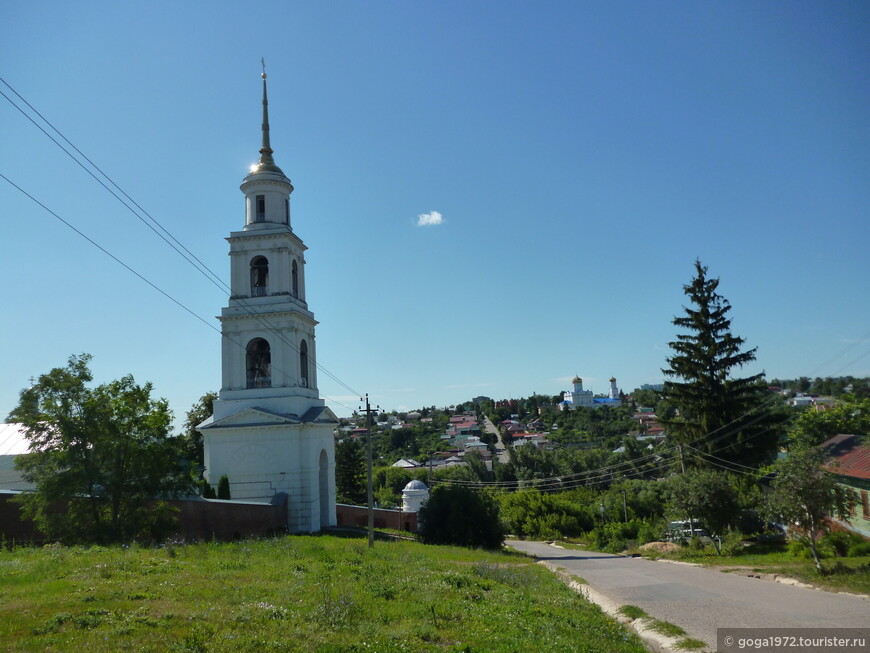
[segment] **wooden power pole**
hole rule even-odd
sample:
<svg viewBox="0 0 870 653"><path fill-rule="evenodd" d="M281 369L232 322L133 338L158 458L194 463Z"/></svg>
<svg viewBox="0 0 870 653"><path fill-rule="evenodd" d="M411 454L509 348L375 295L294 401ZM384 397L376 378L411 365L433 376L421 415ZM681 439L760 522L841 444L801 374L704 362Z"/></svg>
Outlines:
<svg viewBox="0 0 870 653"><path fill-rule="evenodd" d="M368 544L370 548L374 548L374 520L373 479L372 432L372 414L379 412L379 406L371 409L368 394L365 395L365 408L359 410L366 413L367 451L367 488L368 510ZM359 399L362 403L363 398Z"/></svg>

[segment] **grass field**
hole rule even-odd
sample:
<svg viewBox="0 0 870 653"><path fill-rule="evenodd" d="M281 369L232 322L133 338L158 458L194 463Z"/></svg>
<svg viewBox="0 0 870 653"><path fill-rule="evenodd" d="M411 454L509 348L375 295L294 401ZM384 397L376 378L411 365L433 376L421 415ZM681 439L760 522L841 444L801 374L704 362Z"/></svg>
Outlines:
<svg viewBox="0 0 870 653"><path fill-rule="evenodd" d="M667 559L688 562L735 573L774 574L789 577L827 591L845 591L870 595L870 556L842 557L832 557L821 560L825 574L819 574L812 559L805 555L794 555L784 543L764 543L750 545L730 555L717 555L712 546L694 551L688 547L673 553L664 553L642 550L636 547L629 549L628 553L641 555L650 559ZM563 541L562 545L570 548L591 549L588 542Z"/></svg>
<svg viewBox="0 0 870 653"><path fill-rule="evenodd" d="M797 556L787 551L785 545L753 545L734 555L728 556L718 556L709 552L694 554L687 551L677 556L665 556L713 567L746 569L753 572L787 576L823 589L870 594L870 556L828 558L821 561L825 573L820 575L816 569L813 561L805 556Z"/></svg>
<svg viewBox="0 0 870 653"><path fill-rule="evenodd" d="M550 573L523 556L401 542L379 543L370 551L365 541L327 536L293 536L269 540L149 548L70 548L60 547L0 549L0 649L12 651L295 651L504 651L641 652L646 650L635 636L556 580Z"/></svg>

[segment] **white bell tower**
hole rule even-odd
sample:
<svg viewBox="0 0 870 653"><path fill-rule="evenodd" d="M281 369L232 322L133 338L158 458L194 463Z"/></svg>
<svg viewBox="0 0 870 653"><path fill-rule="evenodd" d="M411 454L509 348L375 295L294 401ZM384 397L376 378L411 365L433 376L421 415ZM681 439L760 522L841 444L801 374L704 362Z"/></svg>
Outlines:
<svg viewBox="0 0 870 653"><path fill-rule="evenodd" d="M304 264L306 247L290 226L290 195L294 189L289 179L275 163L270 145L266 75L264 69L262 141L259 163L251 168L240 188L245 197L245 223L242 230L230 233L231 296L221 313L222 337L222 386L211 417L197 427L204 435L205 477L215 487L223 474L229 478L232 499L255 501L272 500L281 492L288 494L288 527L291 532L312 532L335 523L334 443L333 432L337 419L319 396L317 387L315 333L316 321L306 302Z"/></svg>

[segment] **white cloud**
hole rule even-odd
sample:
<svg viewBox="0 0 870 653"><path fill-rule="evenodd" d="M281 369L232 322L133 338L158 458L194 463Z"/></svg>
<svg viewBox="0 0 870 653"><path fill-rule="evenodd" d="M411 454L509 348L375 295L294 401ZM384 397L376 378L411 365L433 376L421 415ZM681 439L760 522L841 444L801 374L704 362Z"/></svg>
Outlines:
<svg viewBox="0 0 870 653"><path fill-rule="evenodd" d="M444 221L442 214L436 211L430 211L432 212L418 215L417 226L425 227L426 226L434 226L442 224Z"/></svg>

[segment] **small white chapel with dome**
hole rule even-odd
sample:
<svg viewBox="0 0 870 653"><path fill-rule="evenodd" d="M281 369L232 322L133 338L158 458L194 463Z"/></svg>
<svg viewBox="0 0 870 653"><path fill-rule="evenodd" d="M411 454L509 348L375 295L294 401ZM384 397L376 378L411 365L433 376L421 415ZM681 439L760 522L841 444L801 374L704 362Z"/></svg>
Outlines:
<svg viewBox="0 0 870 653"><path fill-rule="evenodd" d="M336 523L334 429L338 420L318 394L314 316L308 306L305 285L305 245L292 229L290 215L291 181L275 163L270 143L266 75L264 70L262 140L259 163L251 168L240 187L245 199L244 227L228 236L232 293L220 316L222 339L222 385L211 416L197 427L204 437L204 478L215 487L222 475L228 476L232 500L273 501L283 493L288 496L287 528L291 532L313 532Z"/></svg>

